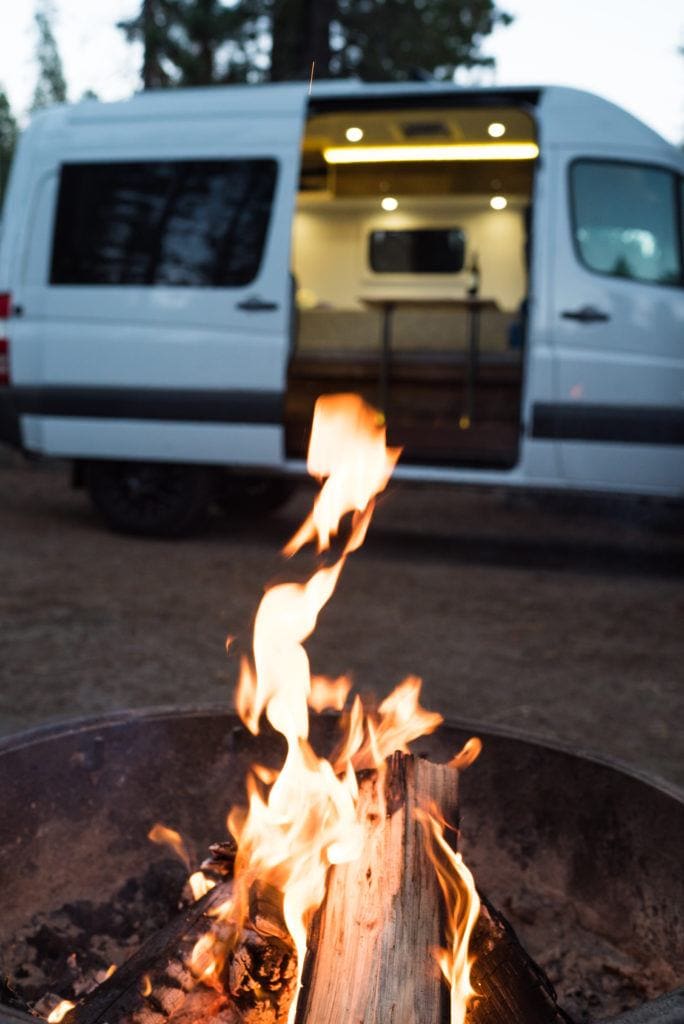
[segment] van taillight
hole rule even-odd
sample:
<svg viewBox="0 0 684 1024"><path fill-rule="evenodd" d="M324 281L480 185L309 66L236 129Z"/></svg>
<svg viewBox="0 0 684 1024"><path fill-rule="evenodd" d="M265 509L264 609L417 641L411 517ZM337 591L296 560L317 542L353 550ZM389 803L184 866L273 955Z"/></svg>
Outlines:
<svg viewBox="0 0 684 1024"><path fill-rule="evenodd" d="M6 293L0 292L0 318L7 318L10 316L11 306L11 293Z"/></svg>
<svg viewBox="0 0 684 1024"><path fill-rule="evenodd" d="M9 341L6 339L0 338L0 386L8 386L10 382L9 348Z"/></svg>

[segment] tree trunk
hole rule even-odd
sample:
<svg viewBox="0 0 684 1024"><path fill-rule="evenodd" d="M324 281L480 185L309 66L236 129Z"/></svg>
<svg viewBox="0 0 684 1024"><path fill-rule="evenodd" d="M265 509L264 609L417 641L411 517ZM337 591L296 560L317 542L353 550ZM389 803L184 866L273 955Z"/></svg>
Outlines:
<svg viewBox="0 0 684 1024"><path fill-rule="evenodd" d="M272 19L272 43L270 77L271 81L302 80L309 78L314 63L314 74L324 78L328 77L331 54L329 40L330 24L335 12L335 0L274 0Z"/></svg>

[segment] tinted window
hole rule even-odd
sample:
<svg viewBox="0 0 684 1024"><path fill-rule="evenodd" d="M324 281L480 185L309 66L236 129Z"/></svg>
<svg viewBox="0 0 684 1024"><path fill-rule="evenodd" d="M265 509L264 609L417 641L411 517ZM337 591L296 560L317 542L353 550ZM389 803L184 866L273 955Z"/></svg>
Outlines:
<svg viewBox="0 0 684 1024"><path fill-rule="evenodd" d="M579 255L583 263L592 270L615 276L662 284L680 283L681 266L676 208L675 175L661 169L637 165L595 161L578 161L573 165L571 175L574 232Z"/></svg>
<svg viewBox="0 0 684 1024"><path fill-rule="evenodd" d="M465 239L462 231L458 228L448 229L395 230L373 231L370 236L370 265L373 271L380 273L454 273L463 269Z"/></svg>
<svg viewBox="0 0 684 1024"><path fill-rule="evenodd" d="M276 162L271 160L238 160L230 161L170 161L103 164L70 164L62 167L52 257L51 280L52 284L151 285L209 287L246 285L256 276L261 259L276 179Z"/></svg>

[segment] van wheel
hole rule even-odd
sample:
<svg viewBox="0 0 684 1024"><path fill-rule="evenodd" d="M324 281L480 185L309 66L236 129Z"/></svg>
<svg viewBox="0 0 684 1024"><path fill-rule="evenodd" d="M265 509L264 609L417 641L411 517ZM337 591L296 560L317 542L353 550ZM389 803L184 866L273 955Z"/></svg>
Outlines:
<svg viewBox="0 0 684 1024"><path fill-rule="evenodd" d="M93 503L110 527L115 531L146 536L177 537L187 535L199 528L207 517L211 495L211 478L209 472L201 467L172 464L159 464L136 462L102 462L89 464L87 475L87 486Z"/></svg>
<svg viewBox="0 0 684 1024"><path fill-rule="evenodd" d="M296 481L290 477L280 476L267 476L225 473L218 482L216 500L227 515L266 514L277 509L287 501L296 488Z"/></svg>

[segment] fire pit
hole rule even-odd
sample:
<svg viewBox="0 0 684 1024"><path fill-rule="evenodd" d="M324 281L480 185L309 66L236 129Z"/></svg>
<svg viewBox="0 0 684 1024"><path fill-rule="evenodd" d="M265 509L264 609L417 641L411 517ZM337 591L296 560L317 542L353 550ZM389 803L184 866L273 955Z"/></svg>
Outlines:
<svg viewBox="0 0 684 1024"><path fill-rule="evenodd" d="M442 725L443 716L420 705L421 679L409 675L376 707L350 695L351 679L312 675L306 645L348 559L366 538L377 496L385 488L401 451L387 448L384 416L354 395L324 395L317 400L307 466L322 485L309 515L283 549L287 557L314 545L318 556L313 574L267 588L256 612L251 653L242 653L235 705L242 725L221 713L154 713L57 730L43 738L16 742L5 749L6 801L2 855L14 876L4 913L10 976L32 1002L47 988L72 998L38 1009L52 1023L111 1024L386 1024L571 1024L642 1002L674 986L681 935L676 884L683 808L674 795L601 765L500 735L488 737L488 753L461 801L458 778L479 754L482 742ZM174 917L184 878L155 872L146 838L169 845L185 864L192 893ZM228 808L229 842L216 843L206 865L186 848L188 839L199 849L225 834L221 818ZM29 1008L3 981L0 1004ZM502 907L521 929L532 954L521 944ZM566 1009L558 1003L551 979L557 981Z"/></svg>
<svg viewBox="0 0 684 1024"><path fill-rule="evenodd" d="M243 801L246 770L254 762L277 764L283 755L282 740L275 734L253 738L234 717L215 708L141 711L44 729L0 743L0 876L3 882L3 911L0 923L1 966L34 998L36 983L57 987L69 972L68 956L89 927L104 959L115 958L117 941L126 956L144 917L174 912L168 894L169 880L175 881L177 898L183 879L146 837L152 823L163 820L181 832L202 854L208 844L225 835L224 808ZM529 951L549 973L562 1003L577 1021L611 1018L624 1008L639 1006L674 988L684 972L684 880L681 869L684 803L680 794L662 784L598 760L469 724L447 725L420 741L415 751L437 761L448 759L474 731L484 739L484 751L476 765L463 775L460 795L464 852L481 888L507 914ZM331 749L337 736L337 715L315 716L312 737L317 750ZM653 1011L639 1020L677 1020ZM152 860L164 884L149 874ZM133 921L121 921L128 904Z"/></svg>

